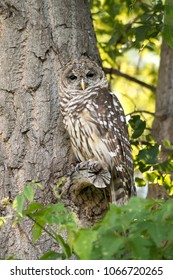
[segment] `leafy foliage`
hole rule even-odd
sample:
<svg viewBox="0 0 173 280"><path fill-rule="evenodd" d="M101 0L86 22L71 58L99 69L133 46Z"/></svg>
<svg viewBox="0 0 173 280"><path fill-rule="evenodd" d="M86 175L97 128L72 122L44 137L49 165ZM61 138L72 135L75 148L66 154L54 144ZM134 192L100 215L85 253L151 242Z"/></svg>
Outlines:
<svg viewBox="0 0 173 280"><path fill-rule="evenodd" d="M136 1L122 0L124 1L116 0L105 0L101 1L97 0L90 1L91 8L95 25L96 35L97 33L100 48L102 53L108 53L107 59L114 64L114 61L117 56L124 54L128 50L132 48L140 49L145 47L152 50L155 45L155 39L158 39L158 36L162 30L163 26L163 16L164 6L162 1Z"/></svg>
<svg viewBox="0 0 173 280"><path fill-rule="evenodd" d="M156 183L165 187L171 196L173 192L173 182L172 178L173 168L173 145L168 141L163 141L163 144L161 145L154 141L151 135L147 133L146 122L141 119L139 115L133 115L131 119L129 120L129 124L131 128L131 142L134 152L134 158L135 168L139 170L143 174L143 178L147 180L150 183ZM141 178L136 178L136 184L141 186L145 186L145 181ZM163 151L167 150L167 157L161 160Z"/></svg>
<svg viewBox="0 0 173 280"><path fill-rule="evenodd" d="M166 43L172 48L173 48L173 28L172 24L173 12L173 2L170 0L166 0L165 5L165 13L164 24L163 37Z"/></svg>
<svg viewBox="0 0 173 280"><path fill-rule="evenodd" d="M13 227L17 223L22 219L27 217L33 221L34 223L32 230L32 241L35 243L40 237L43 231L52 237L55 241L59 243L59 244L62 249L63 254L50 253L50 252L41 257L44 259L50 259L56 256L63 258L61 259L67 258L71 256L71 250L68 244L67 244L59 233L63 229L61 225L66 225L66 229L69 227L73 227L71 223L73 220L72 216L73 216L72 212L65 208L63 204L60 203L56 204L50 204L46 207L43 205L34 201L34 187L37 186L38 188L38 183L33 182L25 186L23 192L19 194L16 198L13 203L13 208L17 211L18 215L14 222ZM58 228L58 233L53 229L52 225L56 225Z"/></svg>
<svg viewBox="0 0 173 280"><path fill-rule="evenodd" d="M155 107L155 88L157 84L160 49L162 32L163 28L167 30L166 26L163 21L164 15L164 2L160 0L145 0L141 1L123 0L124 1L114 0L109 1L105 0L89 0L90 4L94 26L98 42L98 45L102 60L104 69L110 69L106 71L109 80L113 91L115 91L122 104L124 109L127 114L134 111L143 110L143 105L146 104L145 111L153 112ZM151 127L153 116L148 114L144 114L148 127ZM140 82L145 83L149 88L141 85ZM110 70L112 69L117 71Z"/></svg>
<svg viewBox="0 0 173 280"><path fill-rule="evenodd" d="M91 229L82 229L83 238L81 240L81 230L78 231L77 238L74 239L74 247L75 251L80 258L91 259L172 259L173 255L172 248L173 250L173 238L171 224L173 221L173 216L171 212L173 208L172 200L165 203L161 202L153 202L149 200L142 200L135 198L133 198L128 205L118 208L112 204L110 210L106 215L105 218ZM85 256L81 253L82 243L85 235L91 235L95 237L88 240L88 248L90 248Z"/></svg>
<svg viewBox="0 0 173 280"><path fill-rule="evenodd" d="M113 65L115 59L123 54L130 49L135 48L139 50L146 48L153 52L157 45L156 40L159 40L161 34L170 47L173 47L172 35L173 29L172 16L173 18L173 4L171 0L161 1L163 0L145 0L141 1L137 0L136 1L128 0L90 0L90 5L93 17L96 33L98 37L99 46L102 53L108 54L110 63L112 58Z"/></svg>
<svg viewBox="0 0 173 280"><path fill-rule="evenodd" d="M136 110L143 110L145 105L145 110L149 112L154 112L155 106L155 88L157 84L161 41L162 36L169 46L173 47L172 37L173 23L173 8L171 0L123 0L89 0L90 4L94 26L98 42L99 49L103 63L104 68L109 69L105 72L111 74L107 76L110 80L112 90L116 92L124 108L126 113L130 113ZM147 122L148 127L151 127L153 120L153 116L148 114L142 114ZM150 90L140 85L139 81L145 82L150 88ZM116 71L111 70L113 67ZM123 74L126 74L125 79ZM136 80L130 78L136 78Z"/></svg>
<svg viewBox="0 0 173 280"><path fill-rule="evenodd" d="M69 258L74 254L79 259L110 259L173 259L173 204L171 200L166 201L154 201L135 198L131 199L128 205L119 207L110 204L110 209L105 216L103 220L98 223L91 228L78 228L74 214L60 203L52 205L44 206L33 201L28 201L23 191L16 199L12 206L17 210L18 216L15 223L27 218L31 219L34 223L32 230L33 242L38 240L44 231L48 234L61 246L62 253L51 251L45 253L40 259L48 260ZM66 242L61 235L61 230L66 230L67 234ZM33 191L34 186L30 185L30 196ZM21 194L24 198L24 201L18 198Z"/></svg>

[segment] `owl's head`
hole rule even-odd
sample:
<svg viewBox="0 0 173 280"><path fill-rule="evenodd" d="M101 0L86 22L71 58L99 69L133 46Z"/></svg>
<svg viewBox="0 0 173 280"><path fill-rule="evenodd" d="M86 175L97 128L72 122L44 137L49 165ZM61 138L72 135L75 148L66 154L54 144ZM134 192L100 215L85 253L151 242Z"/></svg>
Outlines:
<svg viewBox="0 0 173 280"><path fill-rule="evenodd" d="M62 71L61 80L61 89L63 86L63 89L72 91L73 90L86 90L91 87L92 88L96 86L100 86L104 80L105 83L106 79L104 73L99 65L95 62L88 58L83 58L78 61L74 61L67 64Z"/></svg>

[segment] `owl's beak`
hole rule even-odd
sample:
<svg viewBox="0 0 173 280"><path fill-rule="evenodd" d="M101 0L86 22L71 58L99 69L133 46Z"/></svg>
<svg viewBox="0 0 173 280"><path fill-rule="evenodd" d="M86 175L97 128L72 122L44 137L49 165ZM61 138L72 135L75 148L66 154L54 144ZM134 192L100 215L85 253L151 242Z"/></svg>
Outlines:
<svg viewBox="0 0 173 280"><path fill-rule="evenodd" d="M81 81L81 86L82 90L85 90L85 84L83 78Z"/></svg>

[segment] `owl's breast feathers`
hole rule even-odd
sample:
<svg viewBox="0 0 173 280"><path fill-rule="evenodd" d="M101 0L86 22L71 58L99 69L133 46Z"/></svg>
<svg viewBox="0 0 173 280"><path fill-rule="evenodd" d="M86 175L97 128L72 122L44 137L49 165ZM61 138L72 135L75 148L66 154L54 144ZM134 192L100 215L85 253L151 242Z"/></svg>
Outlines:
<svg viewBox="0 0 173 280"><path fill-rule="evenodd" d="M79 106L77 96L70 100L67 110L68 122L66 119L66 126L70 135L73 134L74 138L73 142L80 142L75 145L77 150L80 145L81 154L79 160L87 160L94 156L100 160L106 157L108 166L115 165L120 171L128 166L128 172L133 172L133 162L131 154L130 144L128 138L128 134L126 122L123 110L119 101L107 88L98 88L88 91L82 91L83 95L83 102ZM86 145L88 153L85 151ZM94 155L93 149L96 153ZM76 140L80 137L79 141Z"/></svg>

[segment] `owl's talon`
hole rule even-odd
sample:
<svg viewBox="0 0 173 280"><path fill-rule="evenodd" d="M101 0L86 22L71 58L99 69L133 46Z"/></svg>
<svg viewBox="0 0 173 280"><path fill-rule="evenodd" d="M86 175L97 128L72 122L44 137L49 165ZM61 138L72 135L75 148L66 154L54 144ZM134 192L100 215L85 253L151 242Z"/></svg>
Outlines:
<svg viewBox="0 0 173 280"><path fill-rule="evenodd" d="M79 170L88 170L88 172L92 173L96 173L102 169L102 165L99 163L101 162L90 160L82 162L81 162L76 165L75 170L77 172L79 172Z"/></svg>
<svg viewBox="0 0 173 280"><path fill-rule="evenodd" d="M91 160L90 165L88 168L89 172L97 173L98 172L102 169L102 165L97 161L92 162Z"/></svg>
<svg viewBox="0 0 173 280"><path fill-rule="evenodd" d="M77 172L79 172L79 170L83 170L87 169L87 161L83 162L81 162L76 165L75 170Z"/></svg>
<svg viewBox="0 0 173 280"><path fill-rule="evenodd" d="M75 167L74 171L77 172L79 172L80 168L79 164L80 166L79 162Z"/></svg>

